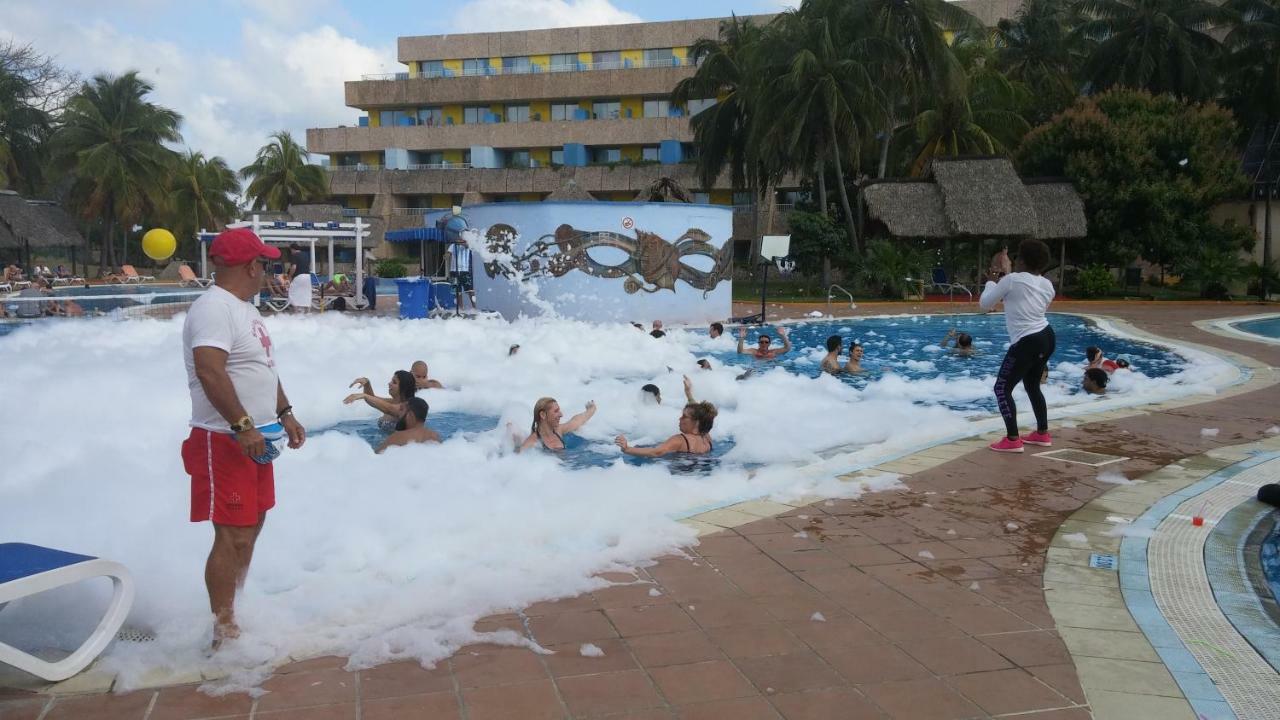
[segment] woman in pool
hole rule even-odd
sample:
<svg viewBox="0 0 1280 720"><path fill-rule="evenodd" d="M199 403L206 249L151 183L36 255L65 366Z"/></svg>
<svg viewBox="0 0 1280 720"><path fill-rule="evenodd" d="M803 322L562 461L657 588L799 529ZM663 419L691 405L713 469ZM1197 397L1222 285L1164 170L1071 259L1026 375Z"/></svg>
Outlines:
<svg viewBox="0 0 1280 720"><path fill-rule="evenodd" d="M548 450L559 451L565 449L564 436L575 432L583 426L596 412L596 406L593 400L587 403L584 411L572 417L567 423L561 424L562 413L557 400L545 396L535 403L530 435L517 447L517 453L530 448L540 443Z"/></svg>
<svg viewBox="0 0 1280 720"><path fill-rule="evenodd" d="M358 378L351 383L350 387L361 386L362 392L351 394L344 399L344 404L350 404L363 399L369 406L381 411L383 414L378 421L379 428L389 431L394 429L407 410L408 401L416 395L416 380L413 374L405 370L399 370L394 373L388 385L389 398L383 398L375 395L368 379L364 377Z"/></svg>
<svg viewBox="0 0 1280 720"><path fill-rule="evenodd" d="M679 433L670 437L661 444L651 447L634 447L629 445L625 436L619 435L614 439L624 454L643 457L658 457L673 453L683 453L699 455L710 453L714 449L709 436L717 413L715 406L708 402L690 402L685 407L678 421Z"/></svg>

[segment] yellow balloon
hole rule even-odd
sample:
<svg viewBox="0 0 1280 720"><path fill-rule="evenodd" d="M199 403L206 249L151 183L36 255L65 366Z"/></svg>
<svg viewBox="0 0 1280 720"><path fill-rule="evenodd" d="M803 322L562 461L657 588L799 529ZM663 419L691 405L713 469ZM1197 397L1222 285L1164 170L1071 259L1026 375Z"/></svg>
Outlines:
<svg viewBox="0 0 1280 720"><path fill-rule="evenodd" d="M144 253L152 259L158 261L165 260L172 256L176 250L176 240L173 234L166 229L154 228L145 233L142 239L142 248Z"/></svg>

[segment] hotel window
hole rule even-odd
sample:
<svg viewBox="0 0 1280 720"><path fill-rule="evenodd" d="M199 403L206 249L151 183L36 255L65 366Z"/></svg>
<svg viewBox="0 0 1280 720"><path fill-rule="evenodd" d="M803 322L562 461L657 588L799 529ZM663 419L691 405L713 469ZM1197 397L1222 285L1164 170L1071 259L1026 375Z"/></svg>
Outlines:
<svg viewBox="0 0 1280 720"><path fill-rule="evenodd" d="M642 159L646 161L659 161L659 146L644 146L642 149Z"/></svg>
<svg viewBox="0 0 1280 720"><path fill-rule="evenodd" d="M503 57L502 64L504 74L528 74L531 70L531 64L529 56L516 56L512 57Z"/></svg>
<svg viewBox="0 0 1280 720"><path fill-rule="evenodd" d="M465 165L470 165L471 161L471 149L467 149L462 151L462 163ZM460 205L463 203L459 200L454 203L456 205Z"/></svg>
<svg viewBox="0 0 1280 720"><path fill-rule="evenodd" d="M697 204L711 204L710 194L706 192L693 192L693 202Z"/></svg>
<svg viewBox="0 0 1280 720"><path fill-rule="evenodd" d="M617 119L620 115L620 101L614 100L608 101L594 101L592 107L593 117L596 119Z"/></svg>
<svg viewBox="0 0 1280 720"><path fill-rule="evenodd" d="M440 126L444 124L444 117L442 109L438 107L429 107L427 108L419 108L417 111L417 121L419 125L434 126Z"/></svg>
<svg viewBox="0 0 1280 720"><path fill-rule="evenodd" d="M489 108L486 106L469 106L463 108L463 124L476 124L484 122L485 118L489 113Z"/></svg>
<svg viewBox="0 0 1280 720"><path fill-rule="evenodd" d="M505 109L505 118L506 122L529 122L530 118L530 110L528 105L508 105Z"/></svg>
<svg viewBox="0 0 1280 720"><path fill-rule="evenodd" d="M384 110L380 112L380 124L384 127L390 126L413 125L417 124L416 112L412 112L403 110Z"/></svg>
<svg viewBox="0 0 1280 720"><path fill-rule="evenodd" d="M687 104L687 110L690 117L696 115L707 108L714 106L718 101L714 98L704 98L700 99L690 99Z"/></svg>
<svg viewBox="0 0 1280 720"><path fill-rule="evenodd" d="M490 67L489 58L472 58L463 60L463 75L475 75L486 74Z"/></svg>
<svg viewBox="0 0 1280 720"><path fill-rule="evenodd" d="M669 112L669 100L645 100L643 106L643 117L648 118L668 117Z"/></svg>
<svg viewBox="0 0 1280 720"><path fill-rule="evenodd" d="M576 104L551 104L550 109L551 121L559 121L574 120L575 111L580 107Z"/></svg>
<svg viewBox="0 0 1280 720"><path fill-rule="evenodd" d="M592 149L592 158L594 163L616 163L621 161L621 152L620 148L612 147L614 148L599 147Z"/></svg>
<svg viewBox="0 0 1280 720"><path fill-rule="evenodd" d="M550 162L554 165L564 165L564 153L563 149L552 149L550 155Z"/></svg>
<svg viewBox="0 0 1280 720"><path fill-rule="evenodd" d="M421 164L442 166L444 162L444 156L443 152L428 152L420 154L420 160Z"/></svg>
<svg viewBox="0 0 1280 720"><path fill-rule="evenodd" d="M594 69L614 69L622 67L621 56L620 51L605 51L601 52L593 52L592 59Z"/></svg>
<svg viewBox="0 0 1280 720"><path fill-rule="evenodd" d="M525 168L530 167L530 150L511 150L507 152L507 167L513 167Z"/></svg>
<svg viewBox="0 0 1280 720"><path fill-rule="evenodd" d="M559 72L576 70L578 61L578 57L576 53L570 53L566 54L554 54L550 56L550 70L553 72Z"/></svg>
<svg viewBox="0 0 1280 720"><path fill-rule="evenodd" d="M732 204L736 206L748 206L754 204L754 195L750 192L734 192L732 195Z"/></svg>
<svg viewBox="0 0 1280 720"><path fill-rule="evenodd" d="M445 76L445 69L443 60L433 60L429 61L420 61L420 76L429 78L440 77Z"/></svg>
<svg viewBox="0 0 1280 720"><path fill-rule="evenodd" d="M646 67L669 67L675 64L675 58L672 48L663 48L661 49L646 49L644 52L644 62Z"/></svg>

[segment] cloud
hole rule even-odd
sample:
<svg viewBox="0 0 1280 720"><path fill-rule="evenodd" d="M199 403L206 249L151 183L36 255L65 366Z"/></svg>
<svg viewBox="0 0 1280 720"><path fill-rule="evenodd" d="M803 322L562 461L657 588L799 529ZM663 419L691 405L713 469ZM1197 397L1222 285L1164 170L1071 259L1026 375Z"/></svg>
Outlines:
<svg viewBox="0 0 1280 720"><path fill-rule="evenodd" d="M194 48L165 39L160 29L128 33L105 19L82 19L71 14L44 12L33 2L6 4L6 26L0 33L34 45L41 51L56 56L59 62L87 76L136 70L156 88L152 99L183 114L183 138L188 147L224 157L234 169L248 164L270 133L284 128L303 141L306 128L353 123L358 111L344 106L343 83L365 73L386 72L396 68L393 37L383 47L368 47L327 25L300 27L296 21L283 28L266 20L244 19L229 41L210 49Z"/></svg>
<svg viewBox="0 0 1280 720"><path fill-rule="evenodd" d="M464 4L454 12L450 26L454 32L485 32L560 27L604 25L643 22L641 17L614 7L608 0L473 0Z"/></svg>

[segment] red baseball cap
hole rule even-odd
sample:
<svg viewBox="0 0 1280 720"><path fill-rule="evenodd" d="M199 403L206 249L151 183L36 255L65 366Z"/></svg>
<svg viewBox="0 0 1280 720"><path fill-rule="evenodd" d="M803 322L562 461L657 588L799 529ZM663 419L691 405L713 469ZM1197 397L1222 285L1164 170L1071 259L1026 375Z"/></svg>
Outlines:
<svg viewBox="0 0 1280 720"><path fill-rule="evenodd" d="M210 256L220 259L224 264L234 266L248 263L258 258L277 259L282 255L279 249L265 244L250 228L235 228L226 230L216 236L211 245L209 252Z"/></svg>

